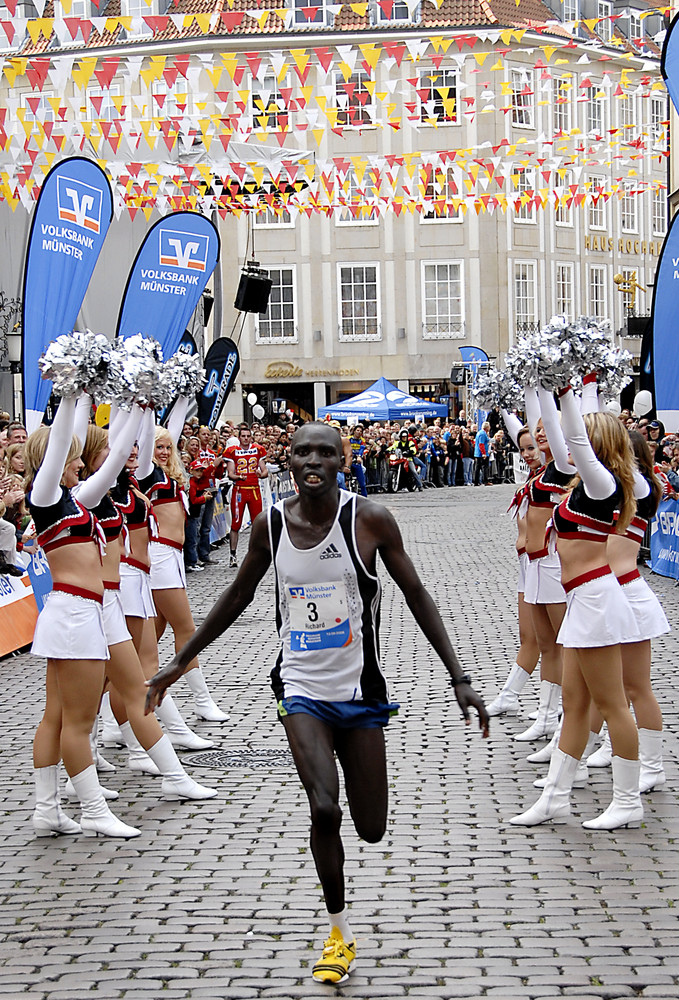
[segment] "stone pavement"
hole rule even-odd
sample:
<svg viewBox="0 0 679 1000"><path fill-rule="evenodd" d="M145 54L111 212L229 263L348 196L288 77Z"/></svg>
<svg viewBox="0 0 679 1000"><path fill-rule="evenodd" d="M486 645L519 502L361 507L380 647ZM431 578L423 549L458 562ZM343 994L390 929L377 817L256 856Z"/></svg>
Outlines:
<svg viewBox="0 0 679 1000"><path fill-rule="evenodd" d="M379 846L359 843L345 815L348 887L359 955L353 976L338 990L314 983L308 976L327 928L308 843L307 808L275 718L267 677L275 654L271 574L263 582L257 603L204 655L203 665L218 702L232 712L230 724L196 724L198 732L211 735L230 758L219 769L190 765L196 779L219 786L219 797L202 805L167 803L159 798L158 780L131 774L120 751L107 754L120 767L107 783L121 792L115 811L144 832L131 843L80 838L35 839L29 822L32 799L30 745L43 701L43 665L26 654L3 660L0 876L0 996L72 1000L84 997L215 1000L260 998L306 1000L335 994L368 1000L396 997L606 998L679 996L679 818L677 812L676 708L679 629L655 645L655 678L668 732L666 789L647 795L644 827L609 834L584 831L579 820L598 814L610 798L610 770L595 771L588 787L575 791L573 815L566 825L528 830L510 827L505 820L535 800L532 782L540 769L524 760L532 746L511 741L536 703L537 683L529 685L521 717L495 721L490 741L463 726L443 668L424 642L400 596L381 573L385 587L382 636L384 657L402 713L387 728L391 800L389 831ZM444 490L381 499L396 515L417 568L438 602L464 664L489 701L506 674L516 649L514 526L504 513L511 487ZM232 573L221 564L190 578L190 602L199 621ZM669 580L653 579L671 622L676 623L679 592ZM187 688L179 683L174 698L191 716Z"/></svg>

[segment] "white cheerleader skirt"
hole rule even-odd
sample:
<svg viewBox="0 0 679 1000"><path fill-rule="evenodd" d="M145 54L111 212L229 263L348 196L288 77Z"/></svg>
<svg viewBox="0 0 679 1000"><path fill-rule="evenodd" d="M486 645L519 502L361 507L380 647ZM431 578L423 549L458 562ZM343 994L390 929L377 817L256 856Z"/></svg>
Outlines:
<svg viewBox="0 0 679 1000"><path fill-rule="evenodd" d="M525 581L524 601L529 604L537 605L566 603L566 593L561 582L561 566L558 553L545 552L537 558L528 558Z"/></svg>
<svg viewBox="0 0 679 1000"><path fill-rule="evenodd" d="M183 556L183 547L168 544L168 542L150 541L149 546L149 553L151 562L150 581L152 590L181 589L186 589L186 577Z"/></svg>
<svg viewBox="0 0 679 1000"><path fill-rule="evenodd" d="M517 587L517 593L522 594L525 592L525 585L528 562L529 562L525 548L517 551L519 563Z"/></svg>
<svg viewBox="0 0 679 1000"><path fill-rule="evenodd" d="M566 648L593 648L640 641L640 636L635 616L625 597L623 589L608 566L581 575L567 584L567 609L556 641Z"/></svg>
<svg viewBox="0 0 679 1000"><path fill-rule="evenodd" d="M635 570L630 573L618 578L619 583L635 617L640 636L636 641L650 640L670 631L670 626L659 600L644 578Z"/></svg>
<svg viewBox="0 0 679 1000"><path fill-rule="evenodd" d="M120 595L124 616L136 617L144 619L153 618L157 615L152 595L149 572L138 566L125 562L120 562Z"/></svg>
<svg viewBox="0 0 679 1000"><path fill-rule="evenodd" d="M127 626L120 594L120 587L113 587L105 585L103 604L103 612L104 626L107 643L109 647L132 639Z"/></svg>
<svg viewBox="0 0 679 1000"><path fill-rule="evenodd" d="M104 626L102 599L100 595L80 588L57 584L47 598L37 620L31 652L35 656L61 660L98 660L105 661L108 657L108 648Z"/></svg>

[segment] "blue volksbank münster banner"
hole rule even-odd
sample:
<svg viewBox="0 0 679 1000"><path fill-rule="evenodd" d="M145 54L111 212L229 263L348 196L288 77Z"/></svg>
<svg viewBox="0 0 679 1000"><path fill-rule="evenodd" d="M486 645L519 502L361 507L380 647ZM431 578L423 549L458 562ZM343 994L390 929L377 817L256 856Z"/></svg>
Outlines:
<svg viewBox="0 0 679 1000"><path fill-rule="evenodd" d="M219 258L220 243L217 229L211 221L198 213L178 212L165 217L150 229L139 250L130 272L119 316L117 332L120 337L126 337L141 333L158 341L167 360L178 350L182 336Z"/></svg>
<svg viewBox="0 0 679 1000"><path fill-rule="evenodd" d="M651 524L650 560L651 570L661 575L679 580L679 502L669 498L660 504L656 515Z"/></svg>
<svg viewBox="0 0 679 1000"><path fill-rule="evenodd" d="M654 401L657 417L664 422L667 431L675 432L679 430L679 343L676 320L679 291L679 224L675 215L666 236L656 272L652 309L652 346L654 393Z"/></svg>
<svg viewBox="0 0 679 1000"><path fill-rule="evenodd" d="M73 330L89 283L112 218L112 195L108 178L97 164L83 157L72 157L60 162L46 175L34 213L29 237L24 276L22 321L24 389L27 428L30 432L39 426L51 394L52 382L41 379L37 360L52 340Z"/></svg>

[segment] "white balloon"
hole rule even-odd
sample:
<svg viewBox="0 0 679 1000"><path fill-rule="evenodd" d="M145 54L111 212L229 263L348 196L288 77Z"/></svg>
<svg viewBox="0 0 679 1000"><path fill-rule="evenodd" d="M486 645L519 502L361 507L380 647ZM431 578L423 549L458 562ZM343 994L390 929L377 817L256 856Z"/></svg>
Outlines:
<svg viewBox="0 0 679 1000"><path fill-rule="evenodd" d="M621 412L621 408L620 403L616 400L612 400L606 404L606 411L616 416L619 416Z"/></svg>
<svg viewBox="0 0 679 1000"><path fill-rule="evenodd" d="M265 411L261 404L255 404L252 409L253 416L258 420L262 419L265 413Z"/></svg>
<svg viewBox="0 0 679 1000"><path fill-rule="evenodd" d="M259 401L257 396L253 391L247 395L247 401L249 405L253 406Z"/></svg>
<svg viewBox="0 0 679 1000"><path fill-rule="evenodd" d="M653 400L651 392L648 390L641 390L635 396L633 404L633 412L639 416L643 416L651 410L653 406Z"/></svg>

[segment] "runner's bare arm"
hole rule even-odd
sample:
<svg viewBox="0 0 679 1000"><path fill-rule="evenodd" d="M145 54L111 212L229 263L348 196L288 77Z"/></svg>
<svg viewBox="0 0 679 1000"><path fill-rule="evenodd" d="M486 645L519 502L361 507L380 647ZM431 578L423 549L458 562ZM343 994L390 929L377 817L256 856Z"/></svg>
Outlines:
<svg viewBox="0 0 679 1000"><path fill-rule="evenodd" d="M241 614L253 600L257 587L270 565L271 557L266 514L259 514L253 523L248 551L234 581L217 600L203 623L174 658L147 683L148 690L146 700L145 711L148 715L160 703L167 688L182 676L190 661L234 623Z"/></svg>
<svg viewBox="0 0 679 1000"><path fill-rule="evenodd" d="M479 725L485 737L489 731L489 719L482 699L470 685L465 683L454 683L465 673L453 648L436 604L420 579L412 562L404 548L401 533L392 515L382 507L373 504L363 506L361 516L367 529L372 533L378 551L387 570L404 595L406 602L423 633L448 670L454 687L455 694L463 714L466 724L470 724L469 707L475 708L479 716Z"/></svg>

